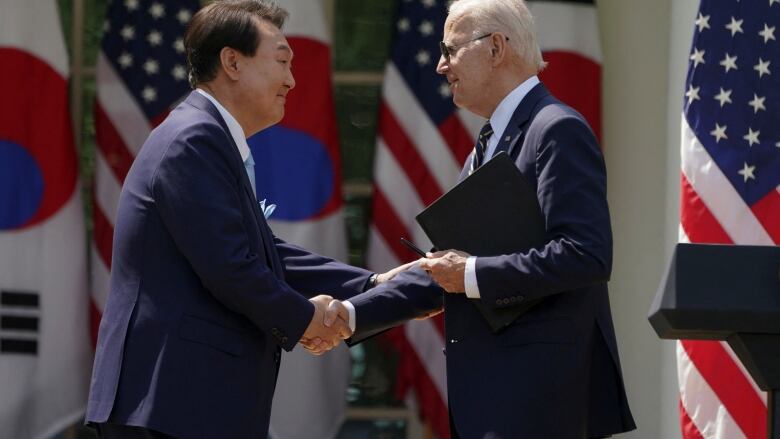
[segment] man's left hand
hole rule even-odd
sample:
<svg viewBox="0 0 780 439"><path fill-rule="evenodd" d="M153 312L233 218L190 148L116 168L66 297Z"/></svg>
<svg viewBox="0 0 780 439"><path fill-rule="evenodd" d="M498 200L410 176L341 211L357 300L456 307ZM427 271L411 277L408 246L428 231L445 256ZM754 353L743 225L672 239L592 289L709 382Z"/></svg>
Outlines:
<svg viewBox="0 0 780 439"><path fill-rule="evenodd" d="M448 292L453 293L465 293L465 272L466 260L470 255L464 252L456 250L447 250L433 253L427 253L425 258L420 260L419 264L421 268L429 273L438 284Z"/></svg>

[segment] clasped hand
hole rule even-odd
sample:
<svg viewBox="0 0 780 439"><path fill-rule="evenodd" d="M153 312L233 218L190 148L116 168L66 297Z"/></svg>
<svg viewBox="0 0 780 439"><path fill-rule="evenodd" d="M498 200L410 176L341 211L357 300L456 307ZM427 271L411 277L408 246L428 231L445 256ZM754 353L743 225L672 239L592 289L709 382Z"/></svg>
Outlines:
<svg viewBox="0 0 780 439"><path fill-rule="evenodd" d="M349 338L352 334L348 324L349 318L349 314L344 304L330 296L326 295L320 295L308 300L314 305L315 310L310 323L299 342L308 352L314 355L320 355L334 348L339 344L341 340Z"/></svg>
<svg viewBox="0 0 780 439"><path fill-rule="evenodd" d="M419 266L424 270L429 273L434 280L445 290L450 293L465 293L465 270L467 258L471 255L464 252L456 250L447 250L433 253L427 253L426 258L420 259Z"/></svg>

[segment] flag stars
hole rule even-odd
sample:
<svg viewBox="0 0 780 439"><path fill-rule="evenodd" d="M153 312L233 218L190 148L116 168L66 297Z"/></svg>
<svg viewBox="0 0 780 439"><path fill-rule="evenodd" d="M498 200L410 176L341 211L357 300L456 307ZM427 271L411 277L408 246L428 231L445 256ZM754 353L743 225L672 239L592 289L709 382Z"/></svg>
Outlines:
<svg viewBox="0 0 780 439"><path fill-rule="evenodd" d="M146 86L142 91L142 97L147 103L151 103L157 99L157 94L156 89L150 86Z"/></svg>
<svg viewBox="0 0 780 439"><path fill-rule="evenodd" d="M191 18L192 14L189 10L185 9L181 9L176 15L176 19L183 25L187 24Z"/></svg>
<svg viewBox="0 0 780 439"><path fill-rule="evenodd" d="M704 16L700 12L694 24L698 27L698 31L701 32L705 29L710 29L709 21L710 19L710 15Z"/></svg>
<svg viewBox="0 0 780 439"><path fill-rule="evenodd" d="M124 4L127 10L130 11L134 11L138 9L138 0L125 0Z"/></svg>
<svg viewBox="0 0 780 439"><path fill-rule="evenodd" d="M728 139L726 132L727 128L727 126L726 125L722 126L716 123L715 129L709 133L715 137L716 143L719 143L719 141L724 139Z"/></svg>
<svg viewBox="0 0 780 439"><path fill-rule="evenodd" d="M425 20L419 25L418 29L421 34L426 37L432 35L434 31L434 27L432 22L427 20Z"/></svg>
<svg viewBox="0 0 780 439"><path fill-rule="evenodd" d="M738 33L744 33L742 26L744 20L736 20L732 15L731 19L731 23L727 24L725 28L731 31L732 37L733 37Z"/></svg>
<svg viewBox="0 0 780 439"><path fill-rule="evenodd" d="M154 30L153 30L147 35L147 40L151 46L159 46L162 42L162 36L161 32Z"/></svg>
<svg viewBox="0 0 780 439"><path fill-rule="evenodd" d="M159 65L155 60L151 59L147 59L143 66L144 71L149 75L157 74L159 70Z"/></svg>
<svg viewBox="0 0 780 439"><path fill-rule="evenodd" d="M162 18L165 14L165 10L163 5L159 3L155 2L151 6L148 11L151 16L155 19L158 19Z"/></svg>
<svg viewBox="0 0 780 439"><path fill-rule="evenodd" d="M448 98L452 95L449 84L446 82L442 82L438 89L439 94L444 98Z"/></svg>
<svg viewBox="0 0 780 439"><path fill-rule="evenodd" d="M750 179L755 180L755 176L754 174L756 166L750 166L745 162L742 169L738 171L738 174L742 175L745 183Z"/></svg>
<svg viewBox="0 0 780 439"><path fill-rule="evenodd" d="M727 73L732 69L737 70L738 68L736 63L737 59L737 55L732 57L727 53L726 53L723 60L721 60L719 64L725 68L725 72Z"/></svg>
<svg viewBox="0 0 780 439"><path fill-rule="evenodd" d="M754 92L754 98L747 104L752 107L753 107L754 111L754 114L758 113L758 111L764 110L765 112L766 108L764 103L766 98L767 97L760 97L756 94Z"/></svg>
<svg viewBox="0 0 780 439"><path fill-rule="evenodd" d="M133 56L126 52L123 52L118 58L118 60L117 60L119 64L122 69L126 69L132 66L133 62Z"/></svg>
<svg viewBox="0 0 780 439"><path fill-rule="evenodd" d="M754 131L750 127L748 133L744 136L743 137L744 140L748 141L750 147L751 147L755 144L759 144L760 142L759 140L760 130L756 131Z"/></svg>
<svg viewBox="0 0 780 439"><path fill-rule="evenodd" d="M120 35L125 41L129 41L135 37L135 28L129 25L125 25L120 31Z"/></svg>
<svg viewBox="0 0 780 439"><path fill-rule="evenodd" d="M186 77L186 69L181 65L177 65L171 70L171 74L176 80L181 81L185 79Z"/></svg>
<svg viewBox="0 0 780 439"><path fill-rule="evenodd" d="M690 105L693 101L700 100L699 91L700 91L700 87L693 87L693 85L689 85L689 88L685 95L688 99L688 105Z"/></svg>
<svg viewBox="0 0 780 439"><path fill-rule="evenodd" d="M435 6L436 4L436 0L422 0L422 4L427 8L431 8Z"/></svg>
<svg viewBox="0 0 780 439"><path fill-rule="evenodd" d="M764 27L764 29L757 33L762 37L763 37L765 45L770 40L776 40L774 33L775 32L776 26L772 26L771 29L765 22Z"/></svg>
<svg viewBox="0 0 780 439"><path fill-rule="evenodd" d="M701 64L705 64L704 55L705 55L705 51L694 48L694 53L688 58L694 62L694 68L699 66L697 65Z"/></svg>
<svg viewBox="0 0 780 439"><path fill-rule="evenodd" d="M431 59L429 52L424 50L420 50L415 57L416 61L422 66L424 66L430 63L430 57Z"/></svg>
<svg viewBox="0 0 780 439"><path fill-rule="evenodd" d="M732 103L731 94L732 94L732 90L725 90L722 88L720 88L720 93L714 97L714 99L720 102L721 109L725 104L729 103Z"/></svg>
<svg viewBox="0 0 780 439"><path fill-rule="evenodd" d="M408 31L411 27L410 20L407 18L403 18L398 21L397 26L397 27L399 31L404 33Z"/></svg>
<svg viewBox="0 0 780 439"><path fill-rule="evenodd" d="M182 38L178 38L173 42L173 47L177 53L184 53L185 49L183 44L183 40Z"/></svg>
<svg viewBox="0 0 780 439"><path fill-rule="evenodd" d="M770 61L765 61L761 58L759 58L759 62L758 64L754 66L754 70L758 71L760 79L764 74L768 75L772 75L769 69Z"/></svg>

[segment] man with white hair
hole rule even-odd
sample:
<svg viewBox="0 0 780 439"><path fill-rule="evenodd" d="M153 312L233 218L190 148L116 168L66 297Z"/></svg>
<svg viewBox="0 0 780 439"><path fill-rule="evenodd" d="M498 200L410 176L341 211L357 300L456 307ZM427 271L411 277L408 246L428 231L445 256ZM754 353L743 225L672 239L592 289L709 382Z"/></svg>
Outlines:
<svg viewBox="0 0 780 439"><path fill-rule="evenodd" d="M461 180L500 151L507 152L536 193L546 228L546 243L530 250L512 254L473 257L455 249L430 254L419 263L448 294L444 295L446 339L447 384L452 436L456 438L598 438L635 429L624 388L607 292L612 260L612 236L607 202L605 164L595 136L581 115L549 94L536 75L545 66L533 28L533 19L522 0L457 0L451 5L444 32L437 72L447 77L455 104L487 119L473 153L468 157L461 173ZM400 288L387 293L382 288L351 299L357 311L356 336L379 329L381 324L408 312L421 298ZM476 299L500 309L531 301L539 302L499 333L493 333L471 301ZM418 269L399 275L395 283L419 274ZM429 287L431 297L442 290Z"/></svg>

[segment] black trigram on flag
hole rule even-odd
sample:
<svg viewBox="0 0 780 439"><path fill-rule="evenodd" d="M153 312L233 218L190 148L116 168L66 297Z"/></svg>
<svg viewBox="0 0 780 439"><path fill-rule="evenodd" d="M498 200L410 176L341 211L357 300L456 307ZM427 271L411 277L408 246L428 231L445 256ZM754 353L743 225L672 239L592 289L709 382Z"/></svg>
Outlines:
<svg viewBox="0 0 780 439"><path fill-rule="evenodd" d="M38 349L40 302L39 293L26 291L14 291L2 290L0 294L0 354L12 354L37 355Z"/></svg>

